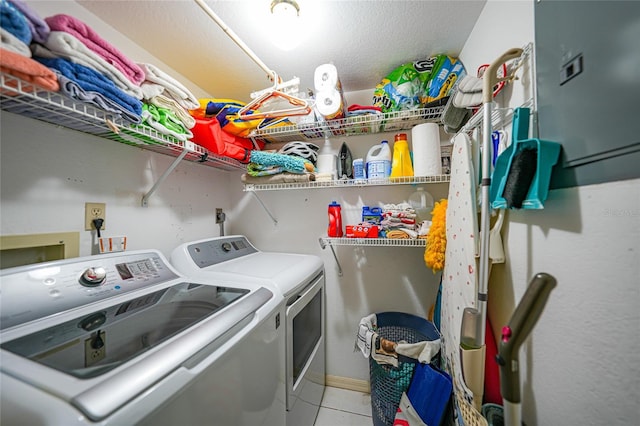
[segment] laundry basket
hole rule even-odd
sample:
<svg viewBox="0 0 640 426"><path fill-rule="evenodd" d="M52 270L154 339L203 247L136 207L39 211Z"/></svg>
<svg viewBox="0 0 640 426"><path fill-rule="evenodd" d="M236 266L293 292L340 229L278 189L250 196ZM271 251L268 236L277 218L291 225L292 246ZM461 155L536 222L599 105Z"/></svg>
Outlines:
<svg viewBox="0 0 640 426"><path fill-rule="evenodd" d="M411 381L417 360L399 355L397 367L386 364L379 364L374 358L369 357L372 415L374 426L392 426L400 401L403 392L407 391ZM439 332L432 323L420 317L405 313L397 312L384 312L376 314L377 330L379 337L396 342L404 341L408 343L416 343L424 341L432 341L440 338Z"/></svg>

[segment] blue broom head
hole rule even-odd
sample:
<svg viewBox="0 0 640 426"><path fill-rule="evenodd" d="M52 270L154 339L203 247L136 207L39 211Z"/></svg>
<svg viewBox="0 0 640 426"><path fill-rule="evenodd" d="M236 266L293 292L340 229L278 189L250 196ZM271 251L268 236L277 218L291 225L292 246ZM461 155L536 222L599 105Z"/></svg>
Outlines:
<svg viewBox="0 0 640 426"><path fill-rule="evenodd" d="M292 173L302 174L306 172L305 164L310 162L302 158L290 155L253 150L250 156L250 162L256 163L265 166L276 166L281 167L286 171Z"/></svg>

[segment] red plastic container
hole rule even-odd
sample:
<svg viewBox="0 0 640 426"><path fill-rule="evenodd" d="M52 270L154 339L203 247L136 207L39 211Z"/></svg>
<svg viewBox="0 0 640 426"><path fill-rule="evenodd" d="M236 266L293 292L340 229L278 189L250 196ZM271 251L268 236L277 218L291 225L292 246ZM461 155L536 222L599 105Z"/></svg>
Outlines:
<svg viewBox="0 0 640 426"><path fill-rule="evenodd" d="M328 207L328 228L327 235L330 237L343 237L343 232L341 212L341 206L337 202L333 201Z"/></svg>

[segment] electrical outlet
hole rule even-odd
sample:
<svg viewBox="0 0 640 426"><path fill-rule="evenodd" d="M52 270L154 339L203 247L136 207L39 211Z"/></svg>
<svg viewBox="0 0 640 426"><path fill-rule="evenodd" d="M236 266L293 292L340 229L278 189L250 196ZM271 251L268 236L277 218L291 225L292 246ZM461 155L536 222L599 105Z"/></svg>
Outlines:
<svg viewBox="0 0 640 426"><path fill-rule="evenodd" d="M94 230L95 228L92 222L93 220L98 218L103 219L103 223L101 229L102 230L106 229L106 203L89 203L88 201L85 205L85 230Z"/></svg>

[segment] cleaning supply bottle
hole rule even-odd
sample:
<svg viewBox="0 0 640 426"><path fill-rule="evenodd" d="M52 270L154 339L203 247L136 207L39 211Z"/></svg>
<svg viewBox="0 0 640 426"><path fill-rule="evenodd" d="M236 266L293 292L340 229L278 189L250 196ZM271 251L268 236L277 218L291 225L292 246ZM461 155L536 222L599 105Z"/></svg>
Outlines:
<svg viewBox="0 0 640 426"><path fill-rule="evenodd" d="M366 158L367 179L378 178L385 178L390 176L391 172L391 151L387 140L383 140L380 144L372 147L368 152Z"/></svg>
<svg viewBox="0 0 640 426"><path fill-rule="evenodd" d="M393 155L391 172L390 177L410 177L414 175L411 157L406 133L400 133L395 135L395 139L393 149Z"/></svg>
<svg viewBox="0 0 640 426"><path fill-rule="evenodd" d="M434 205L434 198L429 192L425 191L423 187L418 187L409 197L408 202L414 210L415 210L418 222L422 222L426 220L431 220L432 216L431 213L433 209Z"/></svg>
<svg viewBox="0 0 640 426"><path fill-rule="evenodd" d="M337 175L338 156L336 151L332 147L330 139L325 136L325 142L319 153L317 161L317 173L322 176L322 180L336 180L338 176Z"/></svg>
<svg viewBox="0 0 640 426"><path fill-rule="evenodd" d="M330 237L342 237L343 235L342 223L341 210L341 206L336 201L332 201L328 207L328 228L327 235Z"/></svg>

